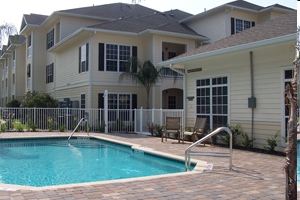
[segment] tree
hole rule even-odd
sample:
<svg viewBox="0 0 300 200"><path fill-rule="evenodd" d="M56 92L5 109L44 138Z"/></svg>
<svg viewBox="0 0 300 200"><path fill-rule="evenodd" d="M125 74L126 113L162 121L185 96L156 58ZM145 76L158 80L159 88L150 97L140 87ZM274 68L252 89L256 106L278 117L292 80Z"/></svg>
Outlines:
<svg viewBox="0 0 300 200"><path fill-rule="evenodd" d="M17 33L17 30L15 26L11 24L6 23L2 25L0 25L0 47L1 47L3 42L6 37L12 34Z"/></svg>
<svg viewBox="0 0 300 200"><path fill-rule="evenodd" d="M57 108L58 106L58 100L54 99L50 94L46 93L33 91L33 92L28 91L25 96L25 98L21 103L21 107L30 107L47 108Z"/></svg>
<svg viewBox="0 0 300 200"><path fill-rule="evenodd" d="M162 72L163 68L154 67L154 66L151 61L147 60L142 63L141 62L138 58L133 57L128 60L126 67L126 71L119 75L119 81L121 81L126 77L130 79L140 85L144 87L146 91L147 106L147 110L149 107L149 102L150 90L158 81L162 79Z"/></svg>
<svg viewBox="0 0 300 200"><path fill-rule="evenodd" d="M294 76L292 81L286 86L285 93L285 97L288 103L289 107L289 118L287 127L288 141L287 147L285 153L286 151L286 162L284 168L286 175L286 199L290 200L297 199L297 80L298 70L297 66L299 65L299 59L296 52L295 60L293 61L294 69ZM300 29L298 26L298 32L296 48L299 53L299 37Z"/></svg>

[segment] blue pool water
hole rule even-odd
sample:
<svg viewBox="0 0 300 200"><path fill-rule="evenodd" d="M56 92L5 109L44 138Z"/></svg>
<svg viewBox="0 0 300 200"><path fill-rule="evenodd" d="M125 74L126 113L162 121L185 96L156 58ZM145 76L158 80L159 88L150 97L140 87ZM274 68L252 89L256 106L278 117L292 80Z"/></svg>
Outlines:
<svg viewBox="0 0 300 200"><path fill-rule="evenodd" d="M95 139L72 138L69 142L64 138L54 138L52 139L5 140L0 141L0 183L42 187L40 186L47 186L76 183L91 182L95 181L119 179L181 172L185 172L185 167L183 162L156 156L139 151L135 151L129 147L118 144Z"/></svg>

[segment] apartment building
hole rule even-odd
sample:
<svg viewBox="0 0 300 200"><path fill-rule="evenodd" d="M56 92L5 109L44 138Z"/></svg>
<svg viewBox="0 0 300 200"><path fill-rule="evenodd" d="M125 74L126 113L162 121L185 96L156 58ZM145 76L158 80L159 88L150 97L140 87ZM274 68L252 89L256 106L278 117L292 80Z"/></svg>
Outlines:
<svg viewBox="0 0 300 200"><path fill-rule="evenodd" d="M245 1L237 0L196 15L192 15L180 10L172 10L165 12L160 12L138 4L134 5L119 3L56 11L49 16L34 14L24 14L20 30L19 42L14 41L3 47L0 58L1 62L1 105L3 106L10 100L15 98L21 100L26 91L41 91L49 93L62 102L62 106L86 108L103 108L103 94L105 90L109 90L109 108L135 108L146 107L146 94L143 88L129 80L119 81L119 76L125 69L125 62L132 56L136 56L142 61L149 60L155 65L163 61L193 50L198 47L227 36L235 26L233 34L267 20L272 19L291 11L292 9L279 5L275 5L264 8ZM156 85L151 92L150 108L183 108L184 101L183 96L183 84L182 75L175 81L171 78L166 78ZM165 73L171 73L167 69Z"/></svg>

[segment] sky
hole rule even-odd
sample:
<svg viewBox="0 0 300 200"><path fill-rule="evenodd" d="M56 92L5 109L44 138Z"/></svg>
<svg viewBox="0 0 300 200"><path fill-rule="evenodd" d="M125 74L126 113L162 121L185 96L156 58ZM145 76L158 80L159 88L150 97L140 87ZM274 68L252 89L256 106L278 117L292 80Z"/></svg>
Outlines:
<svg viewBox="0 0 300 200"><path fill-rule="evenodd" d="M53 0L49 1L39 0L5 0L1 6L3 6L0 13L0 25L6 23L13 24L20 32L20 28L23 14L28 14L32 13L46 15L51 15L55 11L82 7L86 7L95 5L99 5L122 2L123 3L131 4L133 0L82 0L76 1L72 0ZM139 3L140 5L154 9L160 11L165 11L173 9L179 9L186 12L193 14L197 14L203 12L205 9L208 10L235 0L141 0ZM247 0L248 2L259 5L264 7L272 5L277 3L297 10L298 1L294 0Z"/></svg>

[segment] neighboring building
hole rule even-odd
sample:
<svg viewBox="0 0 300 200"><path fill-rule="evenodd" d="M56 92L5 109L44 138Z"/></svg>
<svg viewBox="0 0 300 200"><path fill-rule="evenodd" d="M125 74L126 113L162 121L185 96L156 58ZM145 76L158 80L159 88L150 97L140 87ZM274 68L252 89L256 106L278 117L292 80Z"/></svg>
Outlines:
<svg viewBox="0 0 300 200"><path fill-rule="evenodd" d="M184 19L179 22L184 23L198 33L207 36L212 39L208 42L213 42L231 35L245 30L263 22L270 20L287 13L294 10L293 9L277 4L265 7L253 4L246 1L240 0L235 1L231 2L225 4Z"/></svg>
<svg viewBox="0 0 300 200"><path fill-rule="evenodd" d="M185 103L186 117L186 125L193 126L196 117L208 117L207 129L212 130L220 126L241 124L243 130L249 134L250 138L255 138L254 147L263 148L267 139L275 135L278 131L282 134L277 139L278 146L281 150L285 147L286 127L288 116L287 106L285 102L284 92L286 84L293 78L293 62L295 58L295 50L293 49L296 41L297 15L295 11L262 23L242 32L201 47L173 58L159 64L162 66L174 68L180 67L185 69L185 78L184 99L189 98Z"/></svg>

